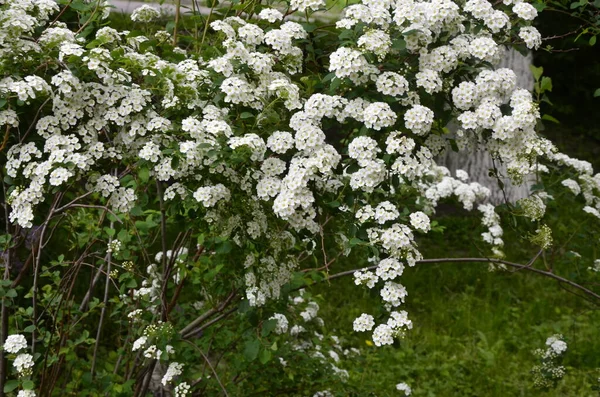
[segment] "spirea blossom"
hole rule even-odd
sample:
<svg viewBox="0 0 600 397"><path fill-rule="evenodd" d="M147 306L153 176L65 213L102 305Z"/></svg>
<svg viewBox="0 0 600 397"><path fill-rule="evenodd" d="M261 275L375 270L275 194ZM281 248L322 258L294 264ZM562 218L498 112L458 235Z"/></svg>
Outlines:
<svg viewBox="0 0 600 397"><path fill-rule="evenodd" d="M396 390L404 392L404 395L409 396L411 395L412 391L412 389L405 383L403 382L396 385Z"/></svg>
<svg viewBox="0 0 600 397"><path fill-rule="evenodd" d="M25 353L17 355L13 362L13 366L19 374L25 376L31 373L32 369L34 365L33 356L30 354Z"/></svg>
<svg viewBox="0 0 600 397"><path fill-rule="evenodd" d="M261 19L267 20L271 23L275 23L276 21L284 19L283 18L283 14L279 11L275 9L266 8L262 10L261 10L258 16Z"/></svg>
<svg viewBox="0 0 600 397"><path fill-rule="evenodd" d="M268 318L271 320L276 320L275 332L278 334L283 334L287 332L288 328L288 324L289 324L287 319L284 315L279 313L275 313L272 317Z"/></svg>
<svg viewBox="0 0 600 397"><path fill-rule="evenodd" d="M424 106L420 105L415 105L405 113L404 118L405 122L405 126L417 135L423 135L427 134L430 130L433 123L434 117L434 113L428 108Z"/></svg>
<svg viewBox="0 0 600 397"><path fill-rule="evenodd" d="M156 19L160 16L160 11L154 7L146 4L138 8L133 11L131 15L131 20L135 22L140 22L147 23L152 21Z"/></svg>
<svg viewBox="0 0 600 397"><path fill-rule="evenodd" d="M525 20L530 21L537 17L537 10L530 4L526 2L519 2L513 6L512 10L516 14L521 18Z"/></svg>
<svg viewBox="0 0 600 397"><path fill-rule="evenodd" d="M410 214L410 221L412 226L417 230L424 232L428 232L430 229L430 220L428 216L424 213L419 211L414 213Z"/></svg>
<svg viewBox="0 0 600 397"><path fill-rule="evenodd" d="M182 374L184 364L179 363L175 362L173 362L169 364L169 366L166 372L161 381L164 387L165 386L173 381L174 378Z"/></svg>
<svg viewBox="0 0 600 397"><path fill-rule="evenodd" d="M374 324L374 319L371 315L363 313L362 315L354 320L353 325L354 331L361 332L368 331L372 330L373 327L375 323Z"/></svg>
<svg viewBox="0 0 600 397"><path fill-rule="evenodd" d="M541 35L538 30L534 27L528 26L524 26L526 27L521 27L519 32L519 36L526 44L527 48L532 49L538 49L542 43Z"/></svg>
<svg viewBox="0 0 600 397"><path fill-rule="evenodd" d="M27 348L27 343L26 339L23 335L17 334L9 335L6 339L3 346L4 351L15 354L24 349Z"/></svg>
<svg viewBox="0 0 600 397"><path fill-rule="evenodd" d="M409 84L405 77L401 75L394 72L383 72L377 79L376 84L377 90L383 94L393 96L401 96L405 94L409 87Z"/></svg>

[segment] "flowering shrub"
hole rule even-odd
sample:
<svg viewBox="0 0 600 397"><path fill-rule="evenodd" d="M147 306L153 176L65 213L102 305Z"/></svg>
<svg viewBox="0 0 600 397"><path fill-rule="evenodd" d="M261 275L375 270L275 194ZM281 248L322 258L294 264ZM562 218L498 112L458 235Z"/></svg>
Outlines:
<svg viewBox="0 0 600 397"><path fill-rule="evenodd" d="M434 219L437 205L453 197L464 209L481 211L492 266L504 265L501 217L485 200L490 191L461 172L453 176L435 158L452 147L484 150L505 165L513 182L563 166L573 175L563 185L567 191L583 195L589 216L600 217L599 178L588 163L567 157L535 131L540 117L533 94L517 87L514 71L494 68L507 45L524 42L528 48L537 48L542 40L531 23L538 11L526 2L489 3L485 0L366 1L348 6L333 28L315 26L308 16L326 5L321 0L293 1L276 10L256 3L198 28L178 41L177 21L172 33L147 24L161 15L149 5L136 10L131 17L141 31L119 31L103 24L107 9L100 3L61 5L49 0L6 0L0 3L0 94L0 126L4 131L4 182L8 224L4 244L5 285L21 304L10 308L18 317L14 332L30 333L31 353L15 357L17 382L9 385L23 392L35 389L48 396L61 383L72 394L84 389L115 395L142 395L165 387L181 397L198 390L226 393L247 383L255 360L270 367L252 383L254 389L327 394L328 381L349 376L337 363L348 353L318 318L318 304L296 293L300 287L329 278L332 265L354 251L376 265L353 272L356 284L378 291L382 308L355 319L354 330L370 332L374 345L390 345L413 327L408 313L400 308L410 293L400 282L401 274L424 259L416 243L417 235L439 229ZM515 206L513 215L525 217L537 226L529 240L544 250L552 243L551 229L544 223L548 194L539 190ZM21 336L4 342L7 354L22 349ZM226 353L239 353L245 361L222 361ZM59 241L70 254L51 251ZM219 324L237 315L227 330ZM398 389L411 394L409 385L399 384ZM107 365L99 366L100 355L108 357ZM31 284L20 283L30 273ZM302 371L313 375L309 384Z"/></svg>
<svg viewBox="0 0 600 397"><path fill-rule="evenodd" d="M565 367L559 364L567 349L567 344L563 339L563 335L554 335L546 340L547 349L537 349L534 354L539 357L541 363L535 366L531 371L534 377L534 385L539 388L545 389L556 385L559 380L562 379L565 373Z"/></svg>

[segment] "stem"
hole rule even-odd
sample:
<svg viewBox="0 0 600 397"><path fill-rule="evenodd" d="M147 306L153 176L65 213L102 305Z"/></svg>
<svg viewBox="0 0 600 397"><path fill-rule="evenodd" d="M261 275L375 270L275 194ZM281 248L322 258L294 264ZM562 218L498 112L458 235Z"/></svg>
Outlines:
<svg viewBox="0 0 600 397"><path fill-rule="evenodd" d="M216 308L212 308L194 320L189 324L181 330L180 329L179 334L183 336L188 334L198 326L205 320L215 314L220 312L224 310L236 294L234 290L227 298L223 303Z"/></svg>
<svg viewBox="0 0 600 397"><path fill-rule="evenodd" d="M31 351L33 355L35 353L37 322L37 293L38 281L40 266L41 253L43 248L42 244L47 226L54 214L56 207L61 201L62 196L59 192L55 197L46 219L41 227L41 229L37 250L37 254L34 259L34 277L32 291L32 295L33 317L34 327L32 331L32 338ZM32 253L34 250L32 247Z"/></svg>
<svg viewBox="0 0 600 397"><path fill-rule="evenodd" d="M237 310L237 308L235 307L217 317L205 324L197 328L196 328L185 334L182 334L182 338L188 338L194 334L198 333L216 323L228 316Z"/></svg>
<svg viewBox="0 0 600 397"><path fill-rule="evenodd" d="M93 379L95 375L95 367L96 363L97 355L104 318L105 316L108 299L110 283L110 278L112 255L112 249L108 250L107 257L107 267L105 287L103 302L103 306L101 310L100 320L99 322L94 349L92 362L91 367L91 373ZM110 228L113 229L114 225L114 221L110 220ZM109 237L109 241L108 244L110 248L112 241L112 237Z"/></svg>
<svg viewBox="0 0 600 397"><path fill-rule="evenodd" d="M204 354L200 348L191 342L186 340L186 342L197 349L198 351L202 356L210 368L213 373L223 392L226 397L230 396L229 395L226 390L219 377L207 356Z"/></svg>
<svg viewBox="0 0 600 397"><path fill-rule="evenodd" d="M177 46L178 31L178 27L180 16L180 12L181 0L177 0L176 3L175 20L173 36L173 46Z"/></svg>
<svg viewBox="0 0 600 397"><path fill-rule="evenodd" d="M167 306L168 306L166 294L167 286L167 281L169 273L167 258L167 245L166 216L166 212L164 204L162 187L159 181L157 179L156 184L159 201L161 217L161 236L162 256L161 261L163 272L163 287L161 293L161 317L162 321L167 321ZM175 252L173 251L171 256L175 257Z"/></svg>
<svg viewBox="0 0 600 397"><path fill-rule="evenodd" d="M213 0L211 8L208 16L205 22L205 24L204 28L200 45L200 48L202 48L204 43L207 32L210 24L210 20L213 13L213 11L216 5L215 6L216 1Z"/></svg>
<svg viewBox="0 0 600 397"><path fill-rule="evenodd" d="M2 302L0 316L1 316L0 323L0 343L4 344L5 341L8 335L8 322L9 318L8 313L8 308L3 297ZM4 397L4 388L7 372L7 362L4 351L3 349L0 353L0 397ZM9 241L8 247L6 249L6 259L4 264L5 272L4 270L3 280L7 280L10 278L11 258L12 251L10 245L13 241ZM6 233L10 233L10 228L8 204L5 201L4 205ZM3 195L6 199L6 191L5 184L2 183Z"/></svg>

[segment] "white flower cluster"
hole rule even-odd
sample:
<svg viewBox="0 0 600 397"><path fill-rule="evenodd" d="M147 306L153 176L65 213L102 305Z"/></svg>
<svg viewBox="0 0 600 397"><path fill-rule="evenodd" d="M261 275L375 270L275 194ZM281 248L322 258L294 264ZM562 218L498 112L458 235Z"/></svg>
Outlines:
<svg viewBox="0 0 600 397"><path fill-rule="evenodd" d="M184 364L179 363L175 362L171 362L168 367L166 372L161 381L164 387L165 386L173 381L174 378L182 374L183 370Z"/></svg>
<svg viewBox="0 0 600 397"><path fill-rule="evenodd" d="M491 245L494 253L497 257L503 257L504 255L501 249L505 243L502 239L503 234L503 230L500 224L500 218L492 204L482 204L477 208L482 214L482 224L489 229L487 232L482 233L482 239L487 243Z"/></svg>
<svg viewBox="0 0 600 397"><path fill-rule="evenodd" d="M404 392L404 395L409 396L412 394L412 391L411 387L407 384L403 382L396 385L396 390Z"/></svg>
<svg viewBox="0 0 600 397"><path fill-rule="evenodd" d="M268 319L272 320L276 320L277 322L275 329L276 334L282 334L287 333L289 324L287 319L284 314L276 313L271 317Z"/></svg>
<svg viewBox="0 0 600 397"><path fill-rule="evenodd" d="M541 363L533 367L532 372L534 379L534 385L539 388L547 388L553 386L559 380L563 378L566 372L565 367L560 365L560 361L565 353L568 347L562 336L558 334L550 337L546 340L547 349L538 349L533 353L540 358Z"/></svg>
<svg viewBox="0 0 600 397"><path fill-rule="evenodd" d="M8 336L4 342L3 347L2 347L5 352L18 355L14 358L13 365L19 376L27 376L31 375L34 366L33 355L26 353L19 353L23 350L27 348L27 342L25 337L20 334L14 334ZM35 396L34 392L33 396Z"/></svg>
<svg viewBox="0 0 600 397"><path fill-rule="evenodd" d="M160 11L156 8L152 6L145 4L138 8L133 11L131 15L131 20L135 22L139 22L146 23L150 22L156 19L160 16Z"/></svg>
<svg viewBox="0 0 600 397"><path fill-rule="evenodd" d="M15 334L13 335L9 335L6 339L3 346L3 350L9 353L15 354L22 350L27 348L27 343L26 339L23 335L19 334Z"/></svg>

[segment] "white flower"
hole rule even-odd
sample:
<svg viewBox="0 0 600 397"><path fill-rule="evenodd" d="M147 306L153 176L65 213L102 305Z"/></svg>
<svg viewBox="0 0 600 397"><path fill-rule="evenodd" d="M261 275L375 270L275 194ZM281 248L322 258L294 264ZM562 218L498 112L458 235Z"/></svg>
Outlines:
<svg viewBox="0 0 600 397"><path fill-rule="evenodd" d="M377 102L371 104L364 109L363 115L363 119L366 126L375 130L379 130L383 128L392 126L396 121L397 116L392 110L388 104L383 102Z"/></svg>
<svg viewBox="0 0 600 397"><path fill-rule="evenodd" d="M408 90L409 84L405 77L401 75L394 72L384 72L377 78L376 85L378 91L385 95L396 96L401 96L405 94Z"/></svg>
<svg viewBox="0 0 600 397"><path fill-rule="evenodd" d="M160 11L156 8L149 5L142 5L142 6L134 10L131 15L131 20L135 22L140 22L147 23L152 21L156 19L160 16Z"/></svg>
<svg viewBox="0 0 600 397"><path fill-rule="evenodd" d="M406 396L410 396L412 392L412 389L405 383L403 382L396 385L396 389L399 391L403 391Z"/></svg>
<svg viewBox="0 0 600 397"><path fill-rule="evenodd" d="M362 315L354 320L353 325L354 331L359 332L370 331L373 327L375 323L374 324L374 319L372 315L367 314L363 313Z"/></svg>
<svg viewBox="0 0 600 397"><path fill-rule="evenodd" d="M18 334L9 335L6 340L3 347L4 351L15 354L27 347L27 342L26 338L22 335Z"/></svg>
<svg viewBox="0 0 600 397"><path fill-rule="evenodd" d="M175 390L175 397L185 397L191 392L191 388L190 387L186 382L181 383L175 387L174 392Z"/></svg>
<svg viewBox="0 0 600 397"><path fill-rule="evenodd" d="M36 397L36 394L34 390L20 390L17 395L17 397Z"/></svg>
<svg viewBox="0 0 600 397"><path fill-rule="evenodd" d="M283 20L283 14L279 11L275 9L266 8L262 10L261 11L258 16L260 20L261 19L266 20L272 23L274 23L279 20Z"/></svg>
<svg viewBox="0 0 600 397"><path fill-rule="evenodd" d="M430 229L430 220L428 216L424 213L419 211L414 213L410 214L410 222L411 224L414 228L423 232L428 232Z"/></svg>
<svg viewBox="0 0 600 397"><path fill-rule="evenodd" d="M532 49L538 49L542 43L542 39L541 35L538 30L534 27L528 26L524 26L526 27L521 27L519 32L519 36L526 44L527 48Z"/></svg>
<svg viewBox="0 0 600 397"><path fill-rule="evenodd" d="M73 173L65 168L61 167L57 168L51 172L49 182L51 186L58 186L62 184L68 180L72 175L73 177Z"/></svg>
<svg viewBox="0 0 600 397"><path fill-rule="evenodd" d="M405 113L404 118L405 122L405 126L417 135L423 135L427 134L430 130L433 123L434 117L434 113L428 108L424 106L420 105L415 105Z"/></svg>
<svg viewBox="0 0 600 397"><path fill-rule="evenodd" d="M173 363L170 363L168 368L166 372L161 381L161 382L165 387L168 383L171 383L175 377L181 375L183 371L184 364L179 363L175 362L171 362Z"/></svg>
<svg viewBox="0 0 600 397"><path fill-rule="evenodd" d="M524 2L519 2L513 6L513 12L523 19L529 21L534 20L537 16L537 11L534 6L528 3Z"/></svg>
<svg viewBox="0 0 600 397"><path fill-rule="evenodd" d="M270 316L269 320L276 320L276 324L275 331L278 334L283 334L287 332L288 328L288 321L286 317L282 314L276 313L271 317Z"/></svg>
<svg viewBox="0 0 600 397"><path fill-rule="evenodd" d="M31 369L34 365L33 356L30 354L19 354L15 359L13 363L14 368L16 369L19 374L23 375L27 375L31 373Z"/></svg>
<svg viewBox="0 0 600 397"><path fill-rule="evenodd" d="M132 351L136 351L144 347L146 344L148 340L149 339L145 336L143 336L139 338L133 343Z"/></svg>
<svg viewBox="0 0 600 397"><path fill-rule="evenodd" d="M376 327L374 331L372 336L373 342L376 346L389 345L393 343L393 337L394 331L389 325L385 324L381 324Z"/></svg>

